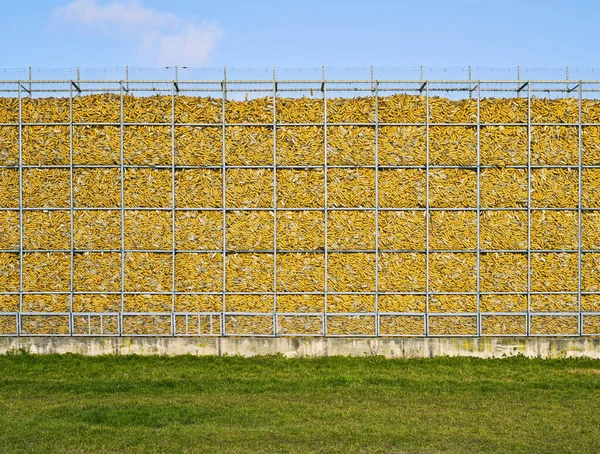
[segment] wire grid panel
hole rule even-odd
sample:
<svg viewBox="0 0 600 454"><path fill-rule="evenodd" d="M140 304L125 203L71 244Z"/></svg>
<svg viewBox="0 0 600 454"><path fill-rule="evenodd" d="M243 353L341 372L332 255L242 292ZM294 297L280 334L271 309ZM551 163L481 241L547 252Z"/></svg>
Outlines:
<svg viewBox="0 0 600 454"><path fill-rule="evenodd" d="M598 251L596 243L583 244L586 215L596 216L594 202L585 202L584 183L599 164L584 159L583 146L587 131L593 132L598 120L584 118L585 83L568 82L516 84L467 80L448 82L379 82L374 79L351 83L324 80L293 84L277 83L276 72L270 85L224 78L220 84L126 81L116 84L85 81L17 84L18 118L1 126L17 129L18 161L3 167L18 172L16 203L2 210L15 216L19 227L17 246L6 249L4 258L17 259L18 285L2 289L4 335L326 335L330 336L467 335L594 335L594 308L595 288L582 286L582 265ZM323 215L322 243L303 247L283 245L277 222L282 215ZM425 216L425 244L409 246L380 245L379 236L387 216ZM424 160L396 161L386 156L383 138L386 128L415 128L425 133ZM399 171L425 172L425 203L390 207L385 179ZM116 241L112 247L78 246L75 225L80 216L98 216L117 213ZM278 190L292 170L323 177L323 200L307 206L289 201ZM208 213L220 215L221 243L201 244L202 235L178 248L178 215L204 216L202 223L211 222ZM303 254L323 264L322 287L304 292L279 273L290 259ZM118 286L79 290L76 284L78 266L100 266L94 261L115 259L119 272ZM104 164L79 160L79 128L112 128L118 138L112 145L104 129L102 150L111 149ZM302 128L315 128L323 139L321 151L301 162L288 162L295 156L285 152L286 134ZM485 238L494 216L519 218L525 214L526 242L514 245L497 244L498 237ZM393 285L415 278L406 274L384 282L380 270L399 257L409 258L403 268L424 260L425 286L399 289ZM536 270L557 259L576 269L574 280L563 287L536 288ZM521 267L525 259L526 283L517 289L481 287L491 266ZM30 131L47 127L64 129L63 153L51 158L31 150ZM117 182L116 202L105 207L102 197L81 207L76 196L88 177ZM417 96L424 104L424 115L408 123L393 120L385 96ZM494 162L485 149L493 143L494 128L511 128L511 138L524 144L508 162ZM45 185L64 184L68 196L41 207L29 189L34 172L49 172ZM445 205L437 184L451 175L460 175L473 192L474 199ZM488 190L498 176L493 173L513 171L516 188L526 182L525 199L488 202L503 195ZM543 197L535 186L554 179L564 180L565 187L575 187L574 202L563 206ZM330 278L341 266L355 269L372 266L374 286L357 289L351 281L340 284ZM290 92L321 106L315 118L286 119L284 104ZM90 120L77 104L78 98L97 93L112 94L102 118ZM558 156L544 156L544 128L557 129L575 151ZM575 241L558 245L538 233L539 226L571 223L575 226ZM435 281L435 273L448 273L463 262L476 273L465 274L471 286L451 289ZM236 288L241 278L234 273L248 267L272 269L269 285ZM514 118L494 118L483 100L501 93L516 101ZM28 275L35 260L48 259L42 266L67 268L67 275L55 275L56 287L38 277L36 286ZM36 104L26 100L29 94L53 97L63 92L50 119L36 113ZM212 99L195 118L179 117L187 95ZM68 225L51 247L32 237L46 225ZM350 177L373 185L373 194L355 192L349 199L340 190ZM145 156L134 136L145 129L156 136L156 145L165 145ZM452 149L446 135L459 131L471 139L466 149ZM178 196L200 186L201 203L178 205ZM290 301L308 296L324 299L321 310L302 303L290 311ZM178 276L200 268L207 273L178 290ZM198 133L191 157L177 155L187 134ZM372 238L345 241L335 236L346 230L369 231ZM247 184L272 181L266 188L238 188L235 176L247 170ZM447 117L449 94L453 102L465 104L466 117ZM561 118L544 109L544 98L566 103ZM208 140L216 140L205 161L189 161ZM252 247L236 244L256 224L259 236ZM348 117L346 107L357 100L364 104L361 118ZM454 220L465 242L444 230L443 218ZM221 264L221 281L210 288L200 287ZM155 193L141 200L134 191L158 182ZM216 202L205 199L213 178L217 178ZM210 266L193 260L212 254L216 259ZM259 115L247 111L248 103L257 103ZM114 221L100 220L98 225L109 230ZM248 154L248 148L265 150L258 157ZM133 234L157 226L147 237ZM137 276L146 276L142 287L136 287ZM343 224L343 216L355 219L350 225ZM154 282L162 272L170 279ZM14 261L2 267L10 271Z"/></svg>

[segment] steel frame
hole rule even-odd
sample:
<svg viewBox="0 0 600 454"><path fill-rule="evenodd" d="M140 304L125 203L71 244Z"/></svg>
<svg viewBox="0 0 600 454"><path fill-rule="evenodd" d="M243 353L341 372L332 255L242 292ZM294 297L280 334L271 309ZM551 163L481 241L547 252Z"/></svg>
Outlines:
<svg viewBox="0 0 600 454"><path fill-rule="evenodd" d="M209 80L16 80L0 82L0 93L18 97L18 123L0 123L0 128L18 127L18 165L0 168L17 168L19 175L19 207L0 210L19 212L19 250L0 250L19 255L19 292L0 291L0 295L19 295L19 312L0 312L0 317L16 317L16 336L37 335L23 331L23 316L59 316L68 317L69 335L210 336L246 335L227 331L227 316L270 316L273 320L273 333L258 336L341 336L328 332L327 319L334 316L371 317L375 322L375 332L369 335L347 334L354 336L387 336L380 333L380 317L393 315L422 317L424 326L422 336L434 336L429 331L429 317L472 317L476 319L476 332L468 335L484 336L481 318L492 315L517 315L525 318L526 328L522 335L532 336L531 318L537 316L577 316L578 336L590 335L584 332L584 316L600 314L600 312L582 312L581 296L596 293L582 290L582 254L600 251L584 249L582 239L583 212L599 210L582 206L582 171L600 166L582 164L583 128L600 124L583 122L582 101L585 94L600 93L600 81L506 80L376 80L371 70L371 80L327 80L324 67L321 80L279 80L273 68L273 80L228 80L226 68L221 81ZM527 170L528 206L515 208L489 208L481 205L481 170L497 166L481 164L481 129L489 126L521 127L527 129L527 164L505 166ZM288 292L277 289L277 254L283 252L303 252L322 253L325 258L324 292ZM473 169L477 174L477 206L461 208L429 207L429 170L438 168ZM488 292L480 290L480 255L489 251L527 254L527 287L525 292ZM378 135L382 126L414 126L426 128L426 164L421 166L380 165ZM321 250L280 250L277 246L277 211L319 211L324 213L325 242ZM170 292L125 292L125 255L130 252L151 252L171 254L172 286ZM74 290L74 255L81 252L111 252L121 254L120 290L116 292L82 292ZM477 284L474 292L434 292L429 285L429 255L441 252L475 254L477 262ZM181 292L176 290L175 262L177 253L210 252L221 254L223 270L221 292ZM335 168L366 168L375 170L375 206L346 208L329 206L327 171ZM548 168L578 169L578 204L577 208L531 207L531 175L534 170ZM324 206L320 208L280 208L277 199L277 173L279 169L324 169ZM68 292L25 291L23 284L23 256L31 252L61 252L69 254L71 266ZM125 163L123 142L125 127L146 125L170 127L171 137L171 163L163 165L133 165ZM261 126L273 130L273 164L250 166L229 165L226 161L226 128L232 126ZM171 171L172 206L160 208L125 207L124 172L130 168L162 169ZM424 211L426 222L426 246L424 250L388 250L379 247L379 215L381 211ZM425 254L425 288L418 292L385 292L379 290L379 254L388 252L414 252ZM327 158L328 129L335 126L363 126L375 129L374 165L330 165ZM328 255L339 253L369 253L375 255L375 292L335 292L330 290L328 280ZM323 129L325 151L323 165L278 165L277 160L277 130L279 126L292 127L318 126ZM120 134L120 156L118 165L78 165L73 161L73 133L76 126L118 126ZM229 253L265 253L273 255L273 292L232 292L227 290L226 258ZM76 207L73 192L74 172L80 168L114 168L120 171L120 206L109 208ZM538 210L576 211L578 220L577 249L535 250L531 248L531 215ZM328 215L330 211L373 211L375 215L375 249L335 250L328 246ZM177 211L216 211L222 213L222 248L213 250L177 250L175 238L176 215ZM274 215L273 250L235 250L227 246L227 214L231 211L271 211ZM577 291L537 292L531 290L531 253L577 253L578 280ZM429 131L433 127L451 127L464 126L477 128L477 160L471 165L435 165L430 162ZM535 165L531 158L531 130L538 126L558 126L578 128L578 163L574 165ZM237 168L273 170L273 208L229 207L226 199L227 170ZM476 249L438 250L430 248L430 214L435 211L471 211L477 213ZM35 168L53 168L69 170L70 207L25 207L23 199L23 171ZM426 190L424 207L404 208L386 208L379 205L379 172L386 169L420 169L425 171ZM525 211L527 215L527 248L523 250L489 250L481 247L481 214L486 211ZM125 248L125 212L140 210L170 211L172 248L156 250ZM121 216L121 248L97 250L76 248L74 237L74 214L78 211L119 211ZM61 210L70 212L69 249L45 250L24 248L23 219L26 211L46 211ZM64 126L69 128L69 165L32 165L23 161L23 129L32 126ZM222 134L221 165L178 165L175 157L176 127L220 127ZM219 170L222 178L222 207L176 207L176 170L196 168ZM126 93L156 93L156 85L163 87L157 91L171 95L171 121L167 123L125 122L123 98ZM277 98L283 94L305 94L318 85L323 103L323 123L285 123L277 120ZM482 123L480 109L482 91L486 93L514 93L515 98L527 93L527 121L522 123ZM425 94L426 116L424 123L392 123L379 121L379 97L396 93ZM268 123L226 123L226 104L229 94L272 95L273 122ZM430 98L437 93L466 95L477 100L477 121L473 123L438 123L430 121ZM531 121L531 98L537 93L570 97L576 93L578 100L578 121L574 123L535 123ZM219 93L222 101L221 121L217 123L178 123L175 114L176 97L182 94L205 95ZM119 122L74 122L73 117L73 101L76 96L99 92L119 94ZM69 96L69 122L24 123L22 109L23 91L28 98L59 93ZM373 97L375 107L375 121L370 123L329 122L327 102L330 97L345 94ZM277 295L304 294L323 295L324 312L308 313L278 312ZM120 297L120 312L73 312L73 297L85 294L113 294ZM477 312L430 312L429 296L446 294L477 296ZM345 294L374 295L374 311L355 313L329 312L328 296ZM125 312L125 296L138 294L171 295L171 312ZM23 295L64 294L69 296L69 312L32 312L23 310ZM181 312L176 310L176 296L186 294L220 295L222 299L222 312ZM273 295L273 310L269 313L227 311L227 295ZM531 312L531 296L552 295L577 295L577 312ZM481 312L480 299L481 295L522 295L527 297L527 310L512 312ZM425 312L384 312L379 310L380 295L417 295L425 297ZM156 334L135 334L124 331L124 319L131 316L170 317L170 331ZM322 332L314 334L281 333L278 319L283 316L307 316L321 318ZM104 332L105 318L117 319L117 332ZM79 333L75 326L75 320L82 317L87 320L88 333ZM208 334L201 329L201 316L209 322ZM197 318L197 332L190 332L189 322ZM99 333L92 326L92 318L99 318ZM185 319L185 330L181 332L176 323Z"/></svg>

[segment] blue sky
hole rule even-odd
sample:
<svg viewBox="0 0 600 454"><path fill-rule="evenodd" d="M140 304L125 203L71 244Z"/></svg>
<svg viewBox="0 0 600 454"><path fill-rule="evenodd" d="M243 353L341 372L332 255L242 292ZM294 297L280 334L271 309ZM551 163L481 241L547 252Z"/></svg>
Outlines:
<svg viewBox="0 0 600 454"><path fill-rule="evenodd" d="M181 0L175 1L137 0L23 0L19 2L4 1L0 18L2 58L1 67L60 67L168 66L172 65L254 67L376 66L395 67L425 66L548 67L600 67L599 37L600 1L470 1L389 1L379 0L312 1L216 1Z"/></svg>

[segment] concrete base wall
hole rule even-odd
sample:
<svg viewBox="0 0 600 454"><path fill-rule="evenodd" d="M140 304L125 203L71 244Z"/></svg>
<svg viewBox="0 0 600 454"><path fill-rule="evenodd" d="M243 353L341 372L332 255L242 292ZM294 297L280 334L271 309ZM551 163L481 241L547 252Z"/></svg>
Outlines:
<svg viewBox="0 0 600 454"><path fill-rule="evenodd" d="M600 359L600 338L544 338L540 337L520 338L501 337L469 338L263 338L233 338L129 337L112 338L102 337L0 337L0 354L22 350L35 354L74 353L92 356L97 355L126 355L130 354L145 355L236 355L247 356L280 354L288 357L343 356L360 356L379 355L391 358L421 358L441 356L468 356L484 358L505 357L519 355L538 358L585 357Z"/></svg>

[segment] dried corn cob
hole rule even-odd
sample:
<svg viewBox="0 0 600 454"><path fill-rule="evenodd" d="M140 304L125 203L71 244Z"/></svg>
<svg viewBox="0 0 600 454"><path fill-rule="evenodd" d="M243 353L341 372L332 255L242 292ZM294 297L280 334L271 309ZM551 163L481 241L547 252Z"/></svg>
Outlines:
<svg viewBox="0 0 600 454"><path fill-rule="evenodd" d="M375 178L375 171L371 169L328 169L328 203L329 207L343 207L347 208L358 207L374 207L376 203L375 196L376 179Z"/></svg>
<svg viewBox="0 0 600 454"><path fill-rule="evenodd" d="M327 153L329 165L375 165L375 130L373 127L355 126L331 126L327 128Z"/></svg>
<svg viewBox="0 0 600 454"><path fill-rule="evenodd" d="M579 132L577 127L557 126L544 126L540 127L532 127L531 132L531 163L534 165L577 165L579 158Z"/></svg>
<svg viewBox="0 0 600 454"><path fill-rule="evenodd" d="M121 213L115 210L111 211L95 211L79 210L74 212L74 228L73 235L75 248L80 250L85 249L119 249L121 246Z"/></svg>
<svg viewBox="0 0 600 454"><path fill-rule="evenodd" d="M74 203L76 207L97 208L116 208L121 206L121 194L120 169L102 168L78 169L73 170L73 191Z"/></svg>
<svg viewBox="0 0 600 454"><path fill-rule="evenodd" d="M544 98L540 98L533 96L530 101L531 105L531 119L532 123L577 123L579 116L578 100L574 98L556 99Z"/></svg>
<svg viewBox="0 0 600 454"><path fill-rule="evenodd" d="M559 211L533 210L531 213L531 249L552 250L577 249L578 245L578 215L577 211Z"/></svg>
<svg viewBox="0 0 600 454"><path fill-rule="evenodd" d="M207 97L177 96L174 99L174 106L175 110L174 115L176 123L194 123L198 124L205 123L221 123L222 119L222 100L217 98Z"/></svg>
<svg viewBox="0 0 600 454"><path fill-rule="evenodd" d="M480 156L482 165L494 165L498 166L515 165L526 165L528 152L528 131L526 127L514 126L482 126L480 129Z"/></svg>
<svg viewBox="0 0 600 454"><path fill-rule="evenodd" d="M574 294L532 294L530 297L530 312L578 312L578 297Z"/></svg>
<svg viewBox="0 0 600 454"><path fill-rule="evenodd" d="M526 335L526 317L518 315L495 315L493 316L482 316L481 321L481 329L483 335Z"/></svg>
<svg viewBox="0 0 600 454"><path fill-rule="evenodd" d="M70 137L69 126L27 126L22 128L22 163L25 165L69 165L70 161Z"/></svg>
<svg viewBox="0 0 600 454"><path fill-rule="evenodd" d="M371 97L340 98L331 98L327 99L327 121L330 123L375 123L375 98Z"/></svg>
<svg viewBox="0 0 600 454"><path fill-rule="evenodd" d="M67 169L23 169L23 185L22 189L23 195L23 207L29 207L36 208L40 207L45 208L68 208L70 205L70 171ZM18 205L18 195L17 195L13 205ZM16 190L18 194L18 186Z"/></svg>
<svg viewBox="0 0 600 454"><path fill-rule="evenodd" d="M375 317L371 316L341 316L327 316L327 331L328 335L368 335L372 336L375 335Z"/></svg>
<svg viewBox="0 0 600 454"><path fill-rule="evenodd" d="M294 253L285 253L277 255L277 290L280 292L320 292L324 291L324 286L325 272L324 270L325 258L324 254Z"/></svg>
<svg viewBox="0 0 600 454"><path fill-rule="evenodd" d="M426 258L425 254L419 253L381 253L379 259L379 290L386 292L414 292L425 291L426 262Z"/></svg>
<svg viewBox="0 0 600 454"><path fill-rule="evenodd" d="M274 146L273 131L273 127L247 126L231 126L226 128L226 141L225 145L226 155L226 163L229 165L273 165L273 150Z"/></svg>
<svg viewBox="0 0 600 454"><path fill-rule="evenodd" d="M426 296L416 295L380 294L378 303L379 311L384 313L387 312L425 312L426 308Z"/></svg>
<svg viewBox="0 0 600 454"><path fill-rule="evenodd" d="M175 239L177 249L192 250L214 250L222 248L222 213L217 211L177 211L175 221Z"/></svg>
<svg viewBox="0 0 600 454"><path fill-rule="evenodd" d="M462 295L443 294L439 295L429 295L429 311L435 313L448 313L477 312L477 299L475 295Z"/></svg>
<svg viewBox="0 0 600 454"><path fill-rule="evenodd" d="M324 184L325 176L323 170L283 169L277 170L277 203L279 208L315 208L324 206ZM338 170L347 170L345 169L335 169Z"/></svg>
<svg viewBox="0 0 600 454"><path fill-rule="evenodd" d="M480 121L483 123L526 123L528 114L528 102L527 98L502 98L482 98L480 101Z"/></svg>
<svg viewBox="0 0 600 454"><path fill-rule="evenodd" d="M39 292L50 291L68 292L70 284L70 255L67 253L27 253L23 255L23 291L35 291Z"/></svg>
<svg viewBox="0 0 600 454"><path fill-rule="evenodd" d="M431 126L429 129L429 154L430 164L435 165L455 165L472 166L477 165L477 127L453 126Z"/></svg>
<svg viewBox="0 0 600 454"><path fill-rule="evenodd" d="M411 208L424 207L426 200L426 175L424 171L415 169L395 169L393 170L382 170L379 174L379 205L383 208Z"/></svg>
<svg viewBox="0 0 600 454"><path fill-rule="evenodd" d="M273 123L273 97L266 97L258 98L245 101L228 100L225 105L225 121L228 123Z"/></svg>
<svg viewBox="0 0 600 454"><path fill-rule="evenodd" d="M135 252L129 252L125 254L124 265L125 276L124 289L129 292L171 292L171 269L172 261L171 254L161 253Z"/></svg>
<svg viewBox="0 0 600 454"><path fill-rule="evenodd" d="M271 208L274 206L273 187L273 171L264 169L228 169L226 173L226 202L228 208Z"/></svg>
<svg viewBox="0 0 600 454"><path fill-rule="evenodd" d="M19 214L18 211L0 211L0 250L15 250L19 249L20 239Z"/></svg>
<svg viewBox="0 0 600 454"><path fill-rule="evenodd" d="M426 215L425 211L379 211L379 248L386 250L424 250L426 246Z"/></svg>
<svg viewBox="0 0 600 454"><path fill-rule="evenodd" d="M324 102L320 99L312 99L305 97L295 99L289 98L278 97L276 101L277 115L277 121L280 123L323 123L324 117Z"/></svg>
<svg viewBox="0 0 600 454"><path fill-rule="evenodd" d="M40 249L43 250L63 250L70 249L70 231L71 227L70 212L66 210L58 210L48 211L44 210L42 211L25 211L23 214L23 248L30 250Z"/></svg>
<svg viewBox="0 0 600 454"><path fill-rule="evenodd" d="M324 249L325 242L324 233L324 213L319 211L279 211L277 214L277 246L278 250L319 250Z"/></svg>
<svg viewBox="0 0 600 454"><path fill-rule="evenodd" d="M283 165L295 166L302 165L324 165L324 128L317 126L290 126L288 127L278 127L276 132L277 152L277 165Z"/></svg>
<svg viewBox="0 0 600 454"><path fill-rule="evenodd" d="M437 97L429 97L429 109L430 121L434 123L477 123L477 99L450 100L445 98Z"/></svg>
<svg viewBox="0 0 600 454"><path fill-rule="evenodd" d="M8 127L2 126L0 129L0 166L15 166L19 164L19 132L18 128L12 126Z"/></svg>
<svg viewBox="0 0 600 454"><path fill-rule="evenodd" d="M378 106L379 121L385 123L419 123L424 124L426 121L426 96L414 96L402 94L379 97Z"/></svg>
<svg viewBox="0 0 600 454"><path fill-rule="evenodd" d="M74 255L74 279L73 286L75 291L115 292L120 290L121 286L121 279L120 275L121 269L121 254L117 253L94 253L86 252Z"/></svg>
<svg viewBox="0 0 600 454"><path fill-rule="evenodd" d="M222 290L222 276L223 272L222 259L222 254L212 253L178 253L175 257L175 287L176 291L189 292L217 292Z"/></svg>
<svg viewBox="0 0 600 454"><path fill-rule="evenodd" d="M420 316L408 316L386 315L382 315L380 318L380 326L379 333L382 335L399 335L420 336L424 335L424 317Z"/></svg>
<svg viewBox="0 0 600 454"><path fill-rule="evenodd" d="M476 254L470 253L434 253L429 255L429 268L430 290L436 292L472 292L476 291L476 278L477 274L476 263Z"/></svg>
<svg viewBox="0 0 600 454"><path fill-rule="evenodd" d="M477 245L477 213L473 211L432 211L429 216L429 245L430 249L439 250L449 250L476 249Z"/></svg>
<svg viewBox="0 0 600 454"><path fill-rule="evenodd" d="M528 198L527 193L528 188L527 179L528 175L526 169L500 169L488 168L481 171L481 206L492 208L513 208L526 207Z"/></svg>
<svg viewBox="0 0 600 454"><path fill-rule="evenodd" d="M361 253L335 253L328 256L328 287L331 292L371 292L375 290L375 254Z"/></svg>
<svg viewBox="0 0 600 454"><path fill-rule="evenodd" d="M227 230L227 249L232 251L237 250L245 251L252 250L273 250L274 246L274 214L270 211L231 211L226 214Z"/></svg>
<svg viewBox="0 0 600 454"><path fill-rule="evenodd" d="M489 292L524 292L527 288L527 258L526 254L511 253L485 253L480 255L480 286L482 291Z"/></svg>
<svg viewBox="0 0 600 454"><path fill-rule="evenodd" d="M118 165L120 162L120 128L116 126L74 126L72 139L73 155L73 163L77 165Z"/></svg>
<svg viewBox="0 0 600 454"><path fill-rule="evenodd" d="M172 207L171 170L145 169L138 169L130 168L125 170L124 179L124 203L126 207L139 208L151 208Z"/></svg>
<svg viewBox="0 0 600 454"><path fill-rule="evenodd" d="M483 249L500 250L526 250L528 241L527 216L527 211L483 211L481 216L480 223L481 246Z"/></svg>
<svg viewBox="0 0 600 454"><path fill-rule="evenodd" d="M171 165L172 141L170 126L126 126L123 131L123 153L124 163L130 165Z"/></svg>
<svg viewBox="0 0 600 454"><path fill-rule="evenodd" d="M168 250L172 249L172 220L170 211L146 210L142 211L134 210L126 210L124 213L124 220L125 248L137 250Z"/></svg>
<svg viewBox="0 0 600 454"><path fill-rule="evenodd" d="M333 250L344 250L357 249L364 250L375 249L375 213L372 211L334 211L329 213L328 220L328 247Z"/></svg>
<svg viewBox="0 0 600 454"><path fill-rule="evenodd" d="M380 126L378 131L379 135L378 140L378 151L379 165L390 165L423 166L426 164L427 131L425 127L407 126Z"/></svg>
<svg viewBox="0 0 600 454"><path fill-rule="evenodd" d="M222 162L223 143L221 127L177 126L175 130L174 144L175 164L183 166L220 166Z"/></svg>
<svg viewBox="0 0 600 454"><path fill-rule="evenodd" d="M429 202L431 207L441 208L454 207L463 208L476 207L477 203L477 172L473 170L459 169L441 169L437 168L430 170L429 181Z"/></svg>
<svg viewBox="0 0 600 454"><path fill-rule="evenodd" d="M72 102L73 116L73 121L78 123L82 122L99 123L118 123L120 120L120 95L114 94L106 93L104 94L94 94L74 97Z"/></svg>
<svg viewBox="0 0 600 454"><path fill-rule="evenodd" d="M531 290L537 292L544 292L577 291L577 253L531 253Z"/></svg>
<svg viewBox="0 0 600 454"><path fill-rule="evenodd" d="M273 263L273 254L243 254L228 254L226 258L226 290L230 292L266 292L273 291L274 276Z"/></svg>
<svg viewBox="0 0 600 454"><path fill-rule="evenodd" d="M325 299L323 295L309 294L279 294L277 297L277 311L280 313L291 313L295 312L304 313L314 313L323 312L324 310Z"/></svg>
<svg viewBox="0 0 600 454"><path fill-rule="evenodd" d="M530 318L530 334L538 334L571 335L576 335L578 332L578 316L550 316L532 315Z"/></svg>
<svg viewBox="0 0 600 454"><path fill-rule="evenodd" d="M476 335L477 331L477 318L474 316L429 316L429 334L438 336L447 335Z"/></svg>
<svg viewBox="0 0 600 454"><path fill-rule="evenodd" d="M222 312L223 304L221 295L213 294L177 294L175 300L175 304L174 308L176 312Z"/></svg>
<svg viewBox="0 0 600 454"><path fill-rule="evenodd" d="M496 295L485 294L480 296L480 312L523 312L527 311L527 295L508 294Z"/></svg>

